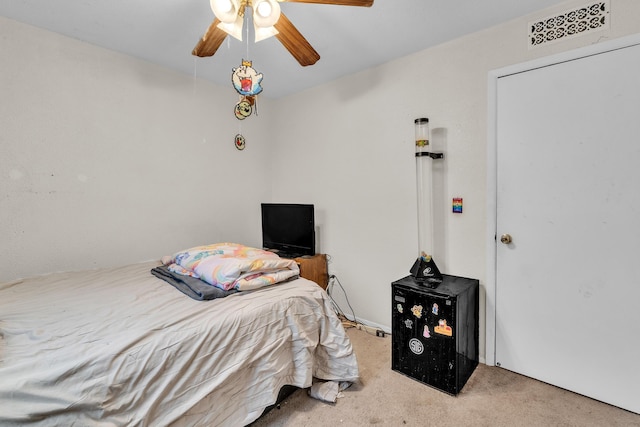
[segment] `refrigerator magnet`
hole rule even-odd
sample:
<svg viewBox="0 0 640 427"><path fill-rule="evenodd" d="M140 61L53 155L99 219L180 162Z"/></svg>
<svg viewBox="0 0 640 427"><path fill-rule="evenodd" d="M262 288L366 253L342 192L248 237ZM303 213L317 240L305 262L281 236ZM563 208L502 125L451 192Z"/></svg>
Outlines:
<svg viewBox="0 0 640 427"><path fill-rule="evenodd" d="M425 338L429 338L431 337L428 325L424 325L423 335Z"/></svg>
<svg viewBox="0 0 640 427"><path fill-rule="evenodd" d="M434 332L443 335L448 336L452 336L453 332L451 326L447 325L447 321L444 319L440 319L438 322L438 326L434 327Z"/></svg>
<svg viewBox="0 0 640 427"><path fill-rule="evenodd" d="M415 338L412 338L409 342L409 347L412 352L417 355L419 355L423 353L424 349L422 342Z"/></svg>
<svg viewBox="0 0 640 427"><path fill-rule="evenodd" d="M412 311L415 317L420 318L422 317L422 312L423 308L422 305L415 305L412 307Z"/></svg>

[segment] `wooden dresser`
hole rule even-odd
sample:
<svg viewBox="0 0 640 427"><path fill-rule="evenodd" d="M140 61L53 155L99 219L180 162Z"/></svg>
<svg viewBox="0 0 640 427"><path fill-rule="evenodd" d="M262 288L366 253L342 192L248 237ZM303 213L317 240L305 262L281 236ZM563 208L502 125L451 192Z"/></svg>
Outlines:
<svg viewBox="0 0 640 427"><path fill-rule="evenodd" d="M328 283L328 278L327 259L326 254L317 254L313 256L305 256L294 258L294 259L298 264L300 268L300 276L309 280L313 281L326 290Z"/></svg>

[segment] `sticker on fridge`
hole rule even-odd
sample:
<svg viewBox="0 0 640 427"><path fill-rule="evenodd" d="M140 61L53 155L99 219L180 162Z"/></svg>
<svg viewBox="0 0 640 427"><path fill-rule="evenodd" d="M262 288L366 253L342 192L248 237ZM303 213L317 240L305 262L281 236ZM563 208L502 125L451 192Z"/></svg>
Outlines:
<svg viewBox="0 0 640 427"><path fill-rule="evenodd" d="M447 325L447 321L444 319L440 319L438 322L438 326L434 327L434 332L443 335L447 336L451 336L453 335L453 331L451 327L452 326Z"/></svg>

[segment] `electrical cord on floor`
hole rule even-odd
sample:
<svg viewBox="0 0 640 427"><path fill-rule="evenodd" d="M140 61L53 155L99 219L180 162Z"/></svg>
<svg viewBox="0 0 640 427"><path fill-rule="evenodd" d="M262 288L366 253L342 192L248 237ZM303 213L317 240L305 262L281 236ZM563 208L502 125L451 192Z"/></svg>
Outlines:
<svg viewBox="0 0 640 427"><path fill-rule="evenodd" d="M348 328L355 328L380 337L384 337L386 333L382 330L365 324L359 321L358 320L348 298L346 291L339 280L336 275L329 275L329 282L327 288L327 293L330 299L336 313L341 320L343 327ZM351 311L353 320L349 319L344 313L342 309L332 296L333 286L337 282L343 293L348 306Z"/></svg>
<svg viewBox="0 0 640 427"><path fill-rule="evenodd" d="M339 280L336 275L329 275L329 285L327 289L327 293L328 293L331 299L333 304L338 310L338 314L342 314L344 317L344 313L332 296L331 293L333 290L333 286L336 282L342 291L348 306L351 311L354 321L357 322L356 316L354 311L350 303L346 292L344 288Z"/></svg>

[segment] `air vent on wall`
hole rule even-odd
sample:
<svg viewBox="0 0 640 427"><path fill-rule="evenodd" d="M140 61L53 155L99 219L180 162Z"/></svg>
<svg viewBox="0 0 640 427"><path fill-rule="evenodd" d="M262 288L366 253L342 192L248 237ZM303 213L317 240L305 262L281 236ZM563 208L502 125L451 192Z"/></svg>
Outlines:
<svg viewBox="0 0 640 427"><path fill-rule="evenodd" d="M595 2L588 5L538 20L529 23L529 48L537 47L566 39L609 28L609 11L610 9L609 0Z"/></svg>

